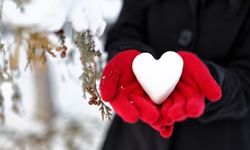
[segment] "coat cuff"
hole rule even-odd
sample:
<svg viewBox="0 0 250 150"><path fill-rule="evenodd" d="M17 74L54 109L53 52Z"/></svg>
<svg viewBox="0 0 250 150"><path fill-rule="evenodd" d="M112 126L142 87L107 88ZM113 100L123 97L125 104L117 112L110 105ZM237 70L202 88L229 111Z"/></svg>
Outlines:
<svg viewBox="0 0 250 150"><path fill-rule="evenodd" d="M205 63L209 70L212 75L219 85L222 87L224 80L225 77L224 68L214 63L215 62L204 60L206 61L202 61Z"/></svg>

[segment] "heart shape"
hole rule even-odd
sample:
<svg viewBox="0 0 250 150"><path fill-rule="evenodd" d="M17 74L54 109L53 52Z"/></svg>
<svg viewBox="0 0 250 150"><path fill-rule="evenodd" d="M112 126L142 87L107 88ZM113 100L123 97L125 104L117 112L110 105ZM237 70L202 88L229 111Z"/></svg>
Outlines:
<svg viewBox="0 0 250 150"><path fill-rule="evenodd" d="M161 104L171 93L173 91L181 76L183 67L183 61L181 57L175 52L171 51L167 51L161 56L159 60L154 59L154 58L151 54L147 53L142 53L136 56L134 60L133 61L132 68L135 75L138 81L144 90L149 96L155 104Z"/></svg>

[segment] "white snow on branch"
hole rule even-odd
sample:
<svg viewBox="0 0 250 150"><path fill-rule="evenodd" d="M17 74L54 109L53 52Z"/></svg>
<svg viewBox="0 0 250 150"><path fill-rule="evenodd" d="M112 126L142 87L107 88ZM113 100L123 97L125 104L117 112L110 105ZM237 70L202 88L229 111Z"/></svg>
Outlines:
<svg viewBox="0 0 250 150"><path fill-rule="evenodd" d="M100 36L103 34L104 29L106 25L105 21L103 19L103 15L99 0L32 0L26 4L23 5L24 11L20 11L14 2L10 0L5 0L3 5L2 20L5 24L9 25L14 28L21 27L28 28L32 30L32 31L53 32L60 30L66 22L70 22L74 30L78 32L82 32L87 30L91 31L93 35Z"/></svg>

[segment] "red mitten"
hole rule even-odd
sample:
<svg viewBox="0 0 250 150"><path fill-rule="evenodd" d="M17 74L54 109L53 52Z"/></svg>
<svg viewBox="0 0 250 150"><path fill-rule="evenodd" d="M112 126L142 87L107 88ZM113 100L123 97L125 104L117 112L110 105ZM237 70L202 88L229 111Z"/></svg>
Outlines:
<svg viewBox="0 0 250 150"><path fill-rule="evenodd" d="M132 70L132 63L134 59L140 52L136 50L127 50L122 52L121 52L115 56L112 60L110 60L104 69L101 80L100 86L100 90L102 98L106 101L110 103L117 114L122 117L125 122L133 123L140 119L147 123L151 124L160 118L160 112L154 103L150 99L144 91L138 82Z"/></svg>
<svg viewBox="0 0 250 150"><path fill-rule="evenodd" d="M158 131L163 138L168 138L172 135L174 126L174 124L166 125L164 123L162 119L162 115L157 121L149 125L151 126L151 127Z"/></svg>
<svg viewBox="0 0 250 150"><path fill-rule="evenodd" d="M177 121L181 121L186 119L187 117L196 118L202 115L204 111L205 105L205 96L210 102L215 102L221 98L221 89L210 73L206 66L196 55L189 52L180 51L178 53L182 58L184 62L183 72L181 77L175 89L163 104L161 110L161 114L165 125L170 125Z"/></svg>

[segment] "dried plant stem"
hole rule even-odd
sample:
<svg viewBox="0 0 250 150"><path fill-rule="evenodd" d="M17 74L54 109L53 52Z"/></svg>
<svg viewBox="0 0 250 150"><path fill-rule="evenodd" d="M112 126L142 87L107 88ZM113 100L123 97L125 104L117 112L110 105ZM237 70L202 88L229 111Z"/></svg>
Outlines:
<svg viewBox="0 0 250 150"><path fill-rule="evenodd" d="M6 61L4 57L5 55L4 44L1 43L1 40L0 42L0 55L4 55L2 56L0 56L1 57L3 58L2 63L4 63L2 67L0 64L0 123L4 123L5 119L4 104L4 99L1 89L1 87L2 83L7 79L4 77L4 73L6 76L6 70L7 66L6 65ZM2 2L1 0L1 4L2 6Z"/></svg>
<svg viewBox="0 0 250 150"><path fill-rule="evenodd" d="M89 104L92 105L100 106L100 110L103 121L105 118L110 119L112 115L111 110L102 100L100 96L96 87L96 82L98 73L97 72L97 68L95 60L95 57L100 57L101 55L100 51L95 51L95 47L94 42L92 38L92 36L88 30L87 32L81 33L77 33L76 38L76 44L78 47L80 51L81 59L80 57L83 68L83 73L80 78L81 79L83 80L82 88L84 93L88 93L90 96Z"/></svg>
<svg viewBox="0 0 250 150"><path fill-rule="evenodd" d="M5 119L4 110L4 100L1 90L0 92L0 122L3 123L4 123ZM1 84L0 83L0 85L1 85Z"/></svg>
<svg viewBox="0 0 250 150"><path fill-rule="evenodd" d="M31 33L29 38L28 41L28 42L27 60L28 60L26 67L26 69L29 65L31 68L37 63L45 67L46 67L47 58L46 57L46 52L52 56L52 57L56 57L56 56L52 51L52 50L55 46L46 38L48 37L46 37L40 33Z"/></svg>
<svg viewBox="0 0 250 150"><path fill-rule="evenodd" d="M15 49L13 54L10 54L9 63L10 68L8 68L12 71L17 70L18 68L19 58L20 52L20 48L22 44L23 38L22 30L20 29L16 31L15 40Z"/></svg>

